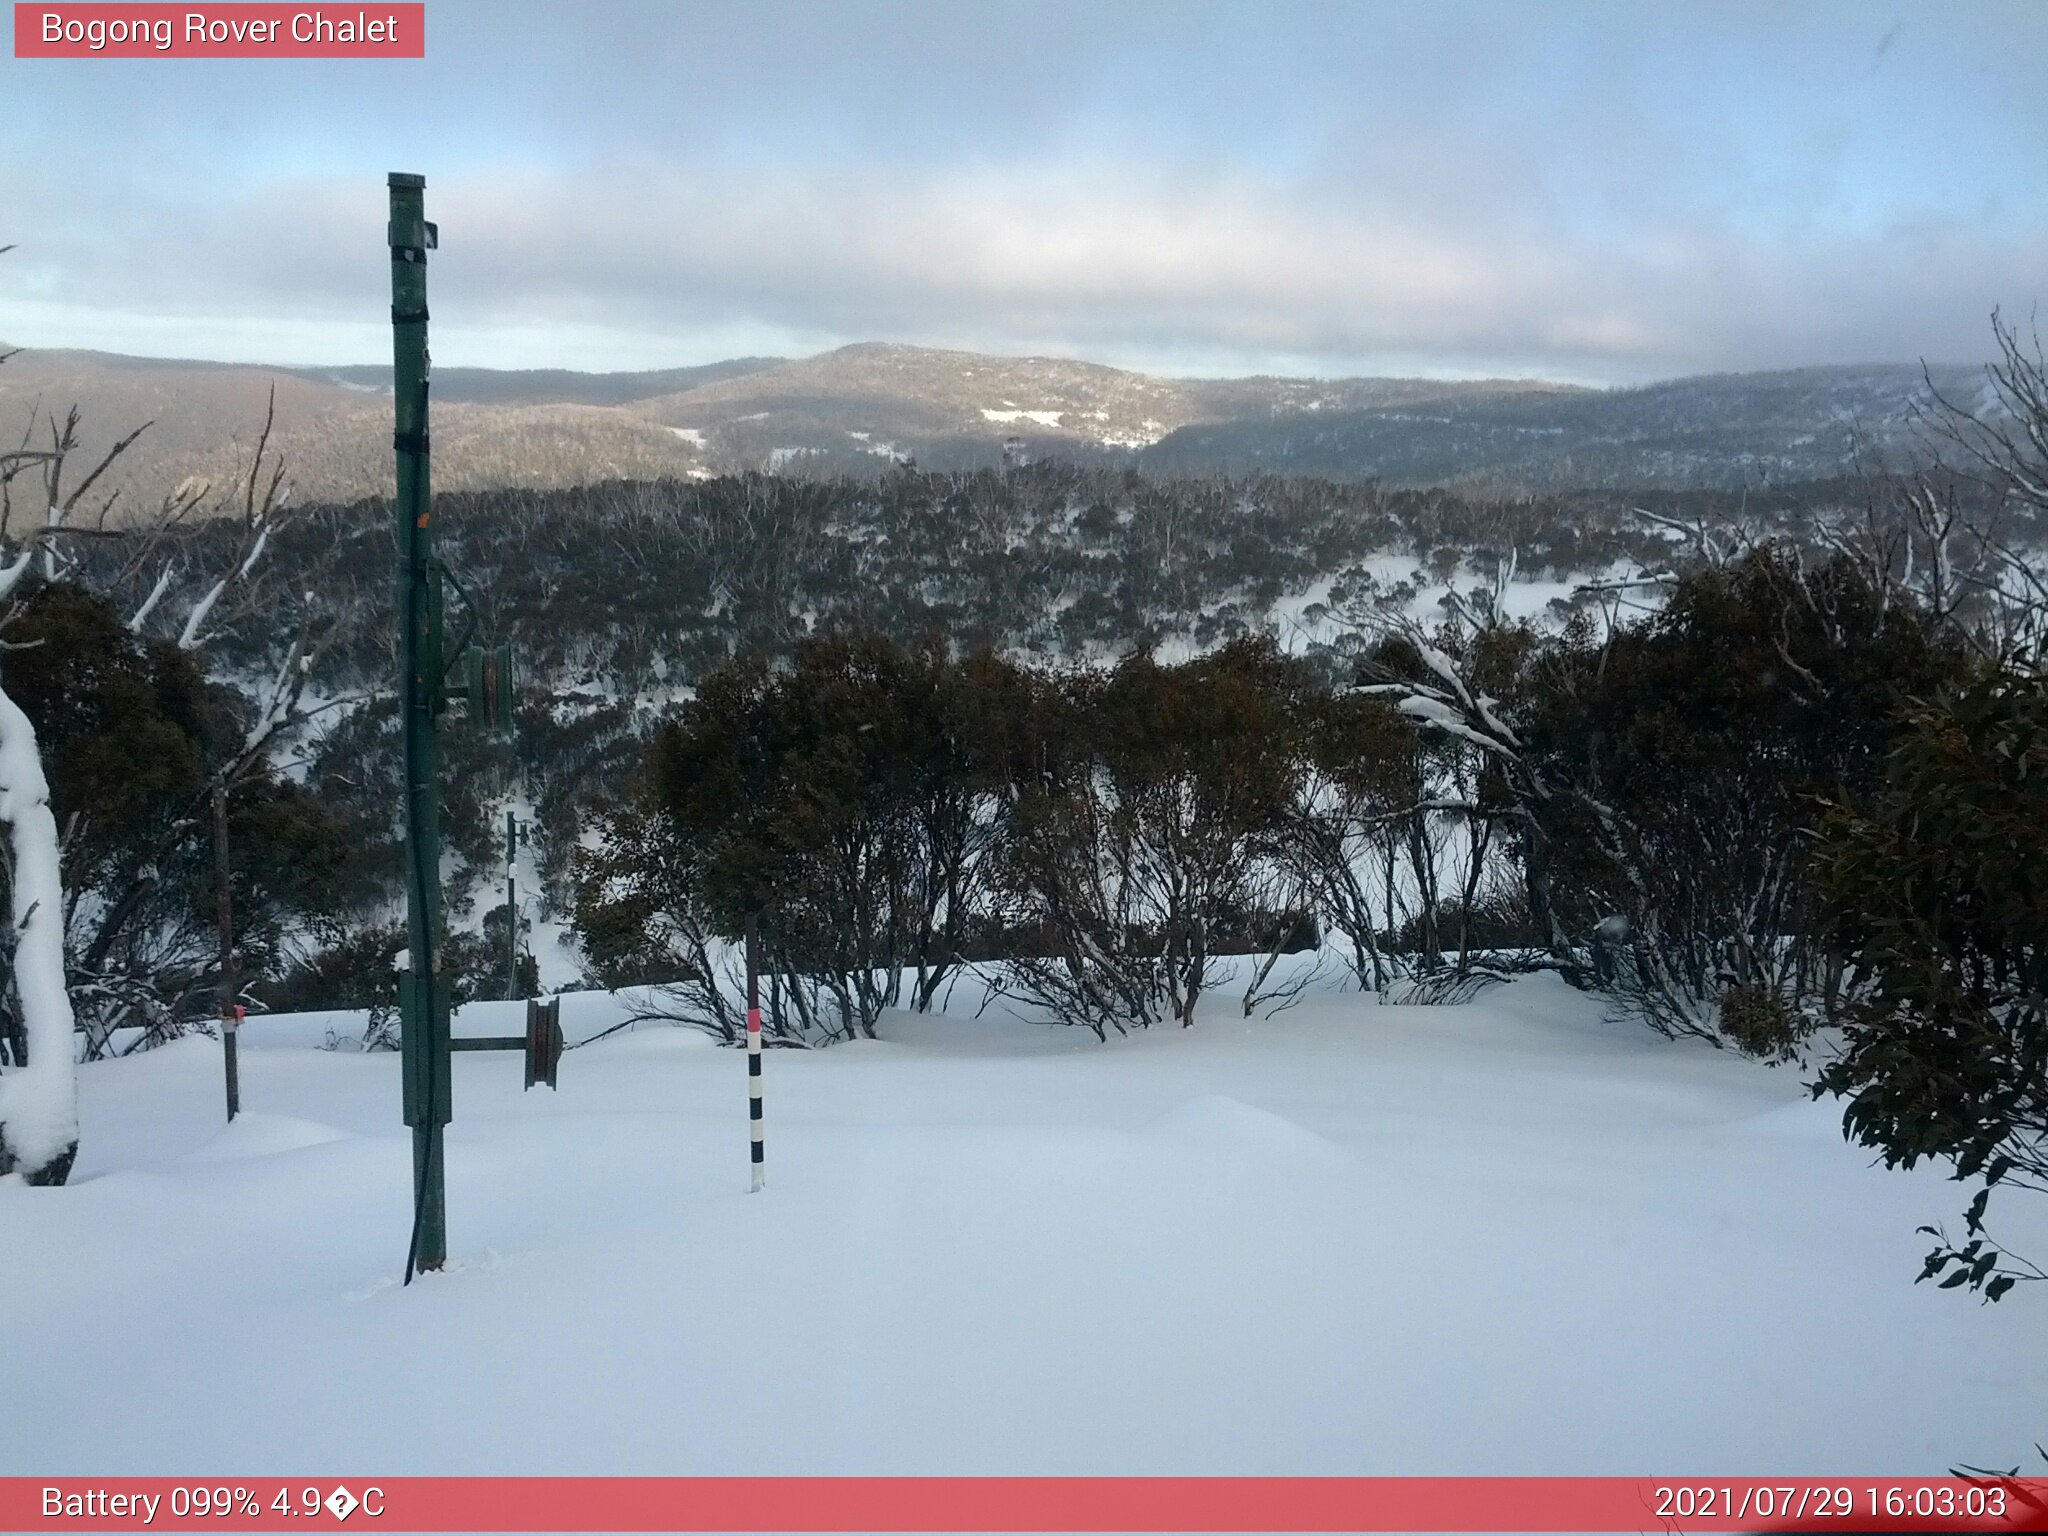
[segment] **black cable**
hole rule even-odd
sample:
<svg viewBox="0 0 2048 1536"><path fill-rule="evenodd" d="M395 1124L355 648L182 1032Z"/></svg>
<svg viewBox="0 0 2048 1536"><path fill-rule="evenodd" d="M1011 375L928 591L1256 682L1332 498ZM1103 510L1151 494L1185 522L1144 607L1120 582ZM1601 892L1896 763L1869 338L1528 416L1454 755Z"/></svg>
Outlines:
<svg viewBox="0 0 2048 1536"><path fill-rule="evenodd" d="M408 785L408 862L426 942L426 979L420 1048L424 1053L422 1111L431 1128L437 1103L437 1055L433 1023L438 1002L435 972L431 965L435 938L432 909L427 900L429 894L421 851L418 795L431 787ZM433 1147L430 1133L427 1148L419 1158L415 1192L415 1207L402 1286L409 1286L415 1274ZM428 729L432 728L432 698L427 699ZM414 977L416 1001L422 990Z"/></svg>
<svg viewBox="0 0 2048 1536"><path fill-rule="evenodd" d="M425 1004L420 1046L425 1056L423 1075L423 1111L430 1127L437 1100L436 1083L437 1056L432 1025L437 1002L434 972L430 965L426 971ZM408 861L424 922L430 961L433 946L432 913L426 903L427 891L422 861L418 856L417 790L408 789ZM415 1192L415 1207L402 1286L408 1286L414 1278L433 1149L430 1135L427 1150L419 1158ZM420 992L415 982L416 1000Z"/></svg>
<svg viewBox="0 0 2048 1536"><path fill-rule="evenodd" d="M427 983L420 1046L425 1056L423 1075L423 1111L431 1127L436 1100L435 1057L432 1023L436 1002L433 970L426 970ZM432 947L431 912L425 901L427 893L419 850L417 804L417 789L408 786L408 862L415 887L414 897L419 903L430 957ZM427 1149L419 1158L415 1191L415 1207L402 1286L409 1286L415 1273L432 1154L431 1135ZM407 979L414 982L416 1001L420 991L413 976Z"/></svg>
<svg viewBox="0 0 2048 1536"><path fill-rule="evenodd" d="M422 1165L415 1191L415 1208L409 1241L408 1252L402 1286L409 1286L415 1274L415 1264L420 1236L424 1201L426 1190L426 1160L422 1158Z"/></svg>

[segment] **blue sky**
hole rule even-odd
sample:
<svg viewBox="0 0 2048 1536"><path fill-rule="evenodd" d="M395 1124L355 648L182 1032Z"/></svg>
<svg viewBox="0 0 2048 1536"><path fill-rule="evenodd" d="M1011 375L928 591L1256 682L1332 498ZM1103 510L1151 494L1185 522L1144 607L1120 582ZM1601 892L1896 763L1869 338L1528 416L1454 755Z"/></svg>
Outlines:
<svg viewBox="0 0 2048 1536"><path fill-rule="evenodd" d="M0 60L0 245L0 337L16 343L281 362L375 361L384 355L383 172L424 171L444 244L433 270L437 361L502 366L651 367L873 339L1080 356L1167 372L1525 374L1613 383L1711 370L1984 355L1993 304L2025 315L2048 272L2048 4L1442 3L970 3L429 3L425 61Z"/></svg>

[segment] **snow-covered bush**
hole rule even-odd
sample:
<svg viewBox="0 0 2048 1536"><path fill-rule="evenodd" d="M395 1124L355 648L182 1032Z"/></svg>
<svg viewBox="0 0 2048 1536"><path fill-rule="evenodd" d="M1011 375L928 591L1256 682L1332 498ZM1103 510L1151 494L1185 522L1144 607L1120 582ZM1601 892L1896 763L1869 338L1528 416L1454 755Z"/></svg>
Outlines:
<svg viewBox="0 0 2048 1536"><path fill-rule="evenodd" d="M1705 567L1675 584L1657 614L1600 633L1579 625L1552 643L1532 672L1524 732L1528 756L1551 793L1537 813L1546 826L1554 897L1574 933L1616 913L1628 922L1615 988L1662 1030L1749 1045L1768 1012L1796 1037L1840 982L1823 943L1808 855L1823 800L1872 788L1893 739L1900 695L1930 689L1957 672L1963 649L1913 602L1883 594L1851 563L1837 559L1814 569L1784 545L1766 543L1727 565ZM1740 989L1731 1015L1722 1000Z"/></svg>
<svg viewBox="0 0 2048 1536"><path fill-rule="evenodd" d="M1792 1059L1809 1026L1780 995L1752 983L1739 983L1724 991L1719 1000L1718 1030L1721 1038L1745 1053L1762 1059L1780 1061Z"/></svg>
<svg viewBox="0 0 2048 1536"><path fill-rule="evenodd" d="M602 979L663 982L679 1016L731 1040L740 1024L732 999L732 949L751 924L756 936L768 1026L786 1038L815 1042L872 1035L881 1010L901 1004L927 1009L965 955L985 904L1015 669L988 656L955 662L936 641L906 648L871 634L804 642L784 669L740 661L711 674L686 710L655 733L628 804L601 813L598 844L576 857L577 930Z"/></svg>
<svg viewBox="0 0 2048 1536"><path fill-rule="evenodd" d="M1264 640L1240 642L1174 667L1139 654L1107 672L1076 671L1057 680L1055 701L1038 718L1043 735L1007 814L1002 860L1011 912L1042 925L1050 944L1010 958L1012 989L1058 1018L1106 1034L1167 1020L1190 1025L1217 956L1242 939L1248 914L1272 905L1295 906L1308 888L1283 853L1302 765L1303 702L1315 689L1311 669Z"/></svg>

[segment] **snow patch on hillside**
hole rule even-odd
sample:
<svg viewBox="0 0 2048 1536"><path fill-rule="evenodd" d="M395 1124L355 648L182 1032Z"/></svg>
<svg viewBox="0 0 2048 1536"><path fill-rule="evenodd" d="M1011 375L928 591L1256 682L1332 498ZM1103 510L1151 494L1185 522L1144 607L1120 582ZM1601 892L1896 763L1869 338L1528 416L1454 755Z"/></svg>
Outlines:
<svg viewBox="0 0 2048 1536"><path fill-rule="evenodd" d="M983 408L980 414L988 421L1008 424L1021 420L1028 420L1050 429L1059 429L1064 411L998 410Z"/></svg>

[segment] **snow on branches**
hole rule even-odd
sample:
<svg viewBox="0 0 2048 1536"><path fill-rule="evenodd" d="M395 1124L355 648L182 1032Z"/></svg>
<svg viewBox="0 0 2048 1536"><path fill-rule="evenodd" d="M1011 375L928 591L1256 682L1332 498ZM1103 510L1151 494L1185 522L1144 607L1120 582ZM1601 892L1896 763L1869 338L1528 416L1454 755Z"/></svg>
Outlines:
<svg viewBox="0 0 2048 1536"><path fill-rule="evenodd" d="M30 1183L63 1183L78 1141L73 1044L74 1020L66 984L59 838L33 725L19 707L0 691L0 820L9 830L14 975L28 1051L28 1063L0 1079L0 1175L18 1171Z"/></svg>
<svg viewBox="0 0 2048 1536"><path fill-rule="evenodd" d="M51 805L51 792L33 722L0 685L0 823L6 827L15 1008L0 1029L6 1072L0 1079L0 1171L34 1183L63 1183L76 1153L77 998L130 998L136 978L105 971L116 931L143 907L159 861L145 858L127 890L65 893L64 846ZM125 622L129 632L141 637L175 599L183 572L172 535L208 497L209 483L190 477L164 498L152 517L123 525L112 520L118 492L90 505L88 499L107 471L149 428L147 422L117 440L73 486L66 475L79 451L80 413L32 417L18 447L0 453L0 626L18 612L21 584L32 575L119 592L148 579L149 589ZM276 412L274 388L249 473L239 490L240 539L224 569L185 607L175 643L184 652L201 647L217 632L230 595L247 592L288 498L282 463L268 449ZM205 806L263 759L273 740L298 721L312 657L303 624L240 746L214 768L205 792L166 834L167 846L193 835ZM133 1002L92 1023L88 1038L103 1041ZM88 543L115 551L114 559L84 558ZM67 933L77 914L86 914L90 933ZM16 530L17 511L30 513L25 527Z"/></svg>

